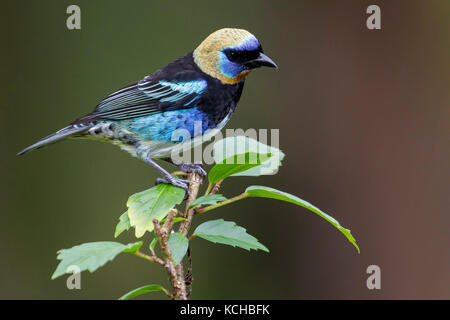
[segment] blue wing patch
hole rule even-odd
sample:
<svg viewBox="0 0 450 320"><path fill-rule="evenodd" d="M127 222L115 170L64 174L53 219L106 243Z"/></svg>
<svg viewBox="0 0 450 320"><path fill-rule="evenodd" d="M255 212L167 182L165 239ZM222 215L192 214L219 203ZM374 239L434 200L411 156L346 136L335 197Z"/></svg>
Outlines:
<svg viewBox="0 0 450 320"><path fill-rule="evenodd" d="M145 93L149 97L153 99L157 99L161 102L173 102L175 103L182 99L186 98L187 96L195 94L195 98L182 105L187 106L199 97L203 93L207 86L207 82L203 79L194 80L183 82L173 82L162 80L155 84L150 85L144 81L138 83L138 89Z"/></svg>
<svg viewBox="0 0 450 320"><path fill-rule="evenodd" d="M100 119L107 120L124 120L163 112L173 110L190 108L194 106L192 103L200 97L207 87L207 81L203 79L199 79L184 81L153 80L150 75L140 81L115 92L102 101L96 108L92 114L88 115L89 119L94 120Z"/></svg>

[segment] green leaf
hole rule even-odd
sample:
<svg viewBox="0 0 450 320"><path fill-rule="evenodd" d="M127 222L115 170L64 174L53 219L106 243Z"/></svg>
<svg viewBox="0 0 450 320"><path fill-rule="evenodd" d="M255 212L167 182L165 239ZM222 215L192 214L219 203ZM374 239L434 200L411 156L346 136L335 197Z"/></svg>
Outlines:
<svg viewBox="0 0 450 320"><path fill-rule="evenodd" d="M165 288L160 285L147 285L133 290L127 293L118 299L119 300L127 300L135 297L149 292L160 291L167 293L167 291Z"/></svg>
<svg viewBox="0 0 450 320"><path fill-rule="evenodd" d="M188 220L185 218L181 217L177 217L173 219L172 224L172 225L178 222ZM166 221L166 218L165 218L161 220L160 223L162 223Z"/></svg>
<svg viewBox="0 0 450 320"><path fill-rule="evenodd" d="M202 196L198 198L193 202L191 204L189 208L190 208L201 205L213 205L219 202L221 202L227 200L227 198L220 194L209 194L211 195L203 196Z"/></svg>
<svg viewBox="0 0 450 320"><path fill-rule="evenodd" d="M232 175L235 175L241 172L247 171L249 169L259 166L270 158L272 154L263 154L251 152L251 153L236 154L230 157L225 159L218 163L212 168L208 174L208 178L210 183L216 183Z"/></svg>
<svg viewBox="0 0 450 320"><path fill-rule="evenodd" d="M116 242L104 241L106 242L94 242L82 244L68 249L63 249L58 251L57 259L61 260L51 278L54 279L66 273L69 266L75 265L82 271L88 270L92 273L100 267L112 260L121 252L135 252L142 246L142 242L133 243L126 245Z"/></svg>
<svg viewBox="0 0 450 320"><path fill-rule="evenodd" d="M247 250L252 249L257 250L259 249L268 252L270 251L254 237L246 233L246 229L236 225L235 222L225 221L222 219L208 221L199 225L194 232L194 235L212 242L217 243L225 244L233 246L237 246Z"/></svg>
<svg viewBox="0 0 450 320"><path fill-rule="evenodd" d="M181 217L177 217L172 221L172 225L178 222L185 221L188 219Z"/></svg>
<svg viewBox="0 0 450 320"><path fill-rule="evenodd" d="M182 189L168 184L158 184L158 185L147 190L130 196L127 203L129 220L131 226L135 227L135 236L138 238L142 237L146 231L152 232L154 228L152 220L156 219L159 221L165 217L171 208L183 201L186 192Z"/></svg>
<svg viewBox="0 0 450 320"><path fill-rule="evenodd" d="M284 153L276 147L269 146L254 139L246 136L236 136L234 137L229 137L216 142L213 147L214 159L215 163L222 163L224 159L229 158L237 154L253 153L266 154L271 154L270 158L262 162L261 165L253 167L241 172L234 173L233 176L250 176L271 175L276 174L284 157Z"/></svg>
<svg viewBox="0 0 450 320"><path fill-rule="evenodd" d="M246 189L245 193L251 197L257 197L270 198L288 202L301 206L317 214L329 222L339 230L355 247L360 254L359 246L358 248L355 238L351 234L350 230L345 228L341 226L337 220L330 216L326 214L318 208L314 206L308 202L301 199L291 194L274 189L269 187L261 186L251 186Z"/></svg>
<svg viewBox="0 0 450 320"><path fill-rule="evenodd" d="M123 232L129 230L130 226L131 227L128 215L128 211L124 212L119 218L119 222L116 227L114 237L116 238Z"/></svg>
<svg viewBox="0 0 450 320"><path fill-rule="evenodd" d="M143 244L143 242L141 241L138 242L130 244L129 243L123 251L123 252L130 253L134 253L138 251Z"/></svg>
<svg viewBox="0 0 450 320"><path fill-rule="evenodd" d="M187 251L189 244L189 242L187 238L180 233L176 232L175 233L171 233L169 239L169 246L172 257L173 262L174 261L175 265L177 265L181 262Z"/></svg>

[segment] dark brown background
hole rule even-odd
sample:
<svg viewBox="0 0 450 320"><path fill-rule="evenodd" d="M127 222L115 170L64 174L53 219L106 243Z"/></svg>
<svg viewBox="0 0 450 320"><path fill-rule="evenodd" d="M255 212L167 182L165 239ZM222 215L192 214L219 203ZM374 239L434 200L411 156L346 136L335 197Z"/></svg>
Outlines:
<svg viewBox="0 0 450 320"><path fill-rule="evenodd" d="M92 109L107 94L150 73L177 57L191 50L212 31L224 27L247 28L259 38L265 50L279 65L279 70L257 70L247 81L242 100L228 128L279 128L281 148L287 155L277 176L236 178L225 184L223 191L229 197L250 184L268 185L293 193L323 209L352 230L361 249L360 256L340 233L322 219L299 207L270 200L252 199L218 210L209 217L236 221L270 248L271 253L251 252L197 240L192 245L195 278L193 298L338 299L373 299L450 298L449 210L448 183L449 179L450 55L450 3L446 1L211 1L178 2L166 1L16 1L2 4L0 27L2 34L0 93L2 196L0 244L0 298L43 299L116 298L132 288L151 283L167 284L166 275L160 268L124 254L94 274L82 273L82 290L67 291L63 278L51 282L50 277L56 266L55 252L88 241L112 240L117 217L124 211L127 197L152 185L157 173L113 146L98 143L68 142L19 158L14 154L22 148ZM65 25L67 5L77 3L82 9L82 31L68 31ZM367 5L376 3L382 9L382 31L369 31L365 26ZM382 274L382 290L370 292L366 287L366 267L372 264L380 265ZM130 233L118 239L123 242L135 240ZM145 298L164 298L160 293L154 293Z"/></svg>

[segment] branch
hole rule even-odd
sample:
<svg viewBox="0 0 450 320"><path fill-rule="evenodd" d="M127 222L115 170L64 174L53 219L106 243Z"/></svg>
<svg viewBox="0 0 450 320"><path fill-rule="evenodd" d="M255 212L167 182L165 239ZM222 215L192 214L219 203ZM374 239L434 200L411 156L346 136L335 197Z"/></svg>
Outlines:
<svg viewBox="0 0 450 320"><path fill-rule="evenodd" d="M185 216L186 220L182 222L180 226L179 231L183 236L186 236L190 227L194 213L194 209L189 209L192 202L196 200L198 194L199 188L203 181L202 177L196 173L188 173L189 187L189 196L186 205Z"/></svg>
<svg viewBox="0 0 450 320"><path fill-rule="evenodd" d="M173 210L170 210L166 219L162 227L159 224L157 219L153 219L153 223L155 228L155 232L157 236L164 258L164 266L168 273L173 291L172 299L186 300L186 290L184 280L180 282L179 276L176 269L174 264L172 258L169 245L169 237L171 229L171 225L175 215L177 211Z"/></svg>
<svg viewBox="0 0 450 320"><path fill-rule="evenodd" d="M187 272L185 276L185 281L187 296L188 299L190 299L190 297L192 290L193 273L192 272L192 259L190 251L190 247L188 247L187 252L187 259L188 263Z"/></svg>
<svg viewBox="0 0 450 320"><path fill-rule="evenodd" d="M184 236L186 236L188 232L191 225L194 214L195 213L194 208L189 208L192 202L196 200L198 194L199 188L203 181L203 178L197 173L188 173L189 187L189 195L188 199L186 203L186 207L184 215L186 220L182 221L180 225L179 232ZM183 283L184 292L183 293L183 298L187 300L190 296L191 292L191 285L192 275L190 270L188 267L188 273L185 277L183 266L180 261L176 268L177 277L178 281ZM188 292L187 293L186 286L187 281Z"/></svg>
<svg viewBox="0 0 450 320"><path fill-rule="evenodd" d="M179 228L179 232L184 236L186 236L190 228L195 211L194 208L189 208L192 202L196 200L198 194L199 188L203 181L203 179L198 173L188 173L187 177L189 181L189 195L186 204L186 208L184 214L175 209L170 210L162 225L161 226L157 219L153 220L155 235L159 243L164 259L161 259L157 257L153 249L151 249L152 257L139 252L135 253L138 256L147 260L158 263L164 266L169 276L173 292L170 298L177 300L188 300L191 292L191 284L192 278L191 269L192 263L189 256L189 262L190 266L186 275L184 273L183 264L180 262L176 267L171 254L169 243L169 237L172 231L172 225L176 215L179 214L187 220L182 221Z"/></svg>

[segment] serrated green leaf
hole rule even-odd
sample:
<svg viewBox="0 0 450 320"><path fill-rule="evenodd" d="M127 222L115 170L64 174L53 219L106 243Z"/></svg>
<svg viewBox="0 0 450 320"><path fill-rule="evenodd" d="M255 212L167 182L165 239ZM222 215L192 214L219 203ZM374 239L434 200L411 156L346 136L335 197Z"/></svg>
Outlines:
<svg viewBox="0 0 450 320"><path fill-rule="evenodd" d="M181 262L187 251L189 244L189 242L187 238L180 233L176 232L175 233L171 233L169 239L169 246L172 258L173 262L174 260L175 265L177 265Z"/></svg>
<svg viewBox="0 0 450 320"><path fill-rule="evenodd" d="M355 239L351 234L350 230L345 228L341 226L337 220L322 211L308 202L301 199L291 194L277 190L273 188L262 186L251 186L246 189L245 193L251 197L257 197L270 198L288 202L301 206L317 214L326 220L338 229L355 247L360 254L360 251Z"/></svg>
<svg viewBox="0 0 450 320"><path fill-rule="evenodd" d="M189 208L191 208L200 205L213 205L219 202L221 202L227 200L227 198L220 194L209 194L211 195L203 196L202 196L198 198L193 202L191 204Z"/></svg>
<svg viewBox="0 0 450 320"><path fill-rule="evenodd" d="M236 175L241 172L247 171L251 168L259 166L263 163L267 161L272 155L269 153L262 154L258 153L250 152L251 153L237 154L225 159L213 166L213 167L208 174L208 178L210 183L216 183L232 175Z"/></svg>
<svg viewBox="0 0 450 320"><path fill-rule="evenodd" d="M116 238L123 232L129 230L130 226L131 227L128 215L128 211L124 212L119 218L119 222L116 227L114 237Z"/></svg>
<svg viewBox="0 0 450 320"><path fill-rule="evenodd" d="M154 228L152 220L155 219L159 220L163 219L172 208L183 201L186 192L182 189L168 184L158 184L158 185L147 190L130 196L127 203L129 220L131 226L135 227L135 236L138 238L142 237L146 231L152 232Z"/></svg>
<svg viewBox="0 0 450 320"><path fill-rule="evenodd" d="M142 246L142 242L133 243L126 245L117 242L105 241L103 242L94 242L82 244L68 249L63 249L58 251L57 259L61 260L51 278L54 279L66 273L69 266L75 265L82 271L88 270L92 273L100 267L112 260L121 252L135 252Z"/></svg>
<svg viewBox="0 0 450 320"><path fill-rule="evenodd" d="M270 251L254 237L248 234L243 227L237 226L235 222L225 221L222 219L208 221L199 225L194 232L194 235L209 241L233 246L237 246L247 250L253 249L257 250L259 249L268 252Z"/></svg>
<svg viewBox="0 0 450 320"><path fill-rule="evenodd" d="M162 291L167 293L167 290L163 287L160 285L147 285L133 290L127 293L118 299L119 300L127 300L146 293L151 292L158 291Z"/></svg>
<svg viewBox="0 0 450 320"><path fill-rule="evenodd" d="M234 173L233 176L250 176L271 175L276 174L284 157L284 153L276 147L269 146L254 139L246 136L236 136L234 137L228 137L216 142L213 147L213 154L215 163L222 163L224 159L229 158L237 154L253 153L266 154L271 154L271 157L259 165L244 171Z"/></svg>

